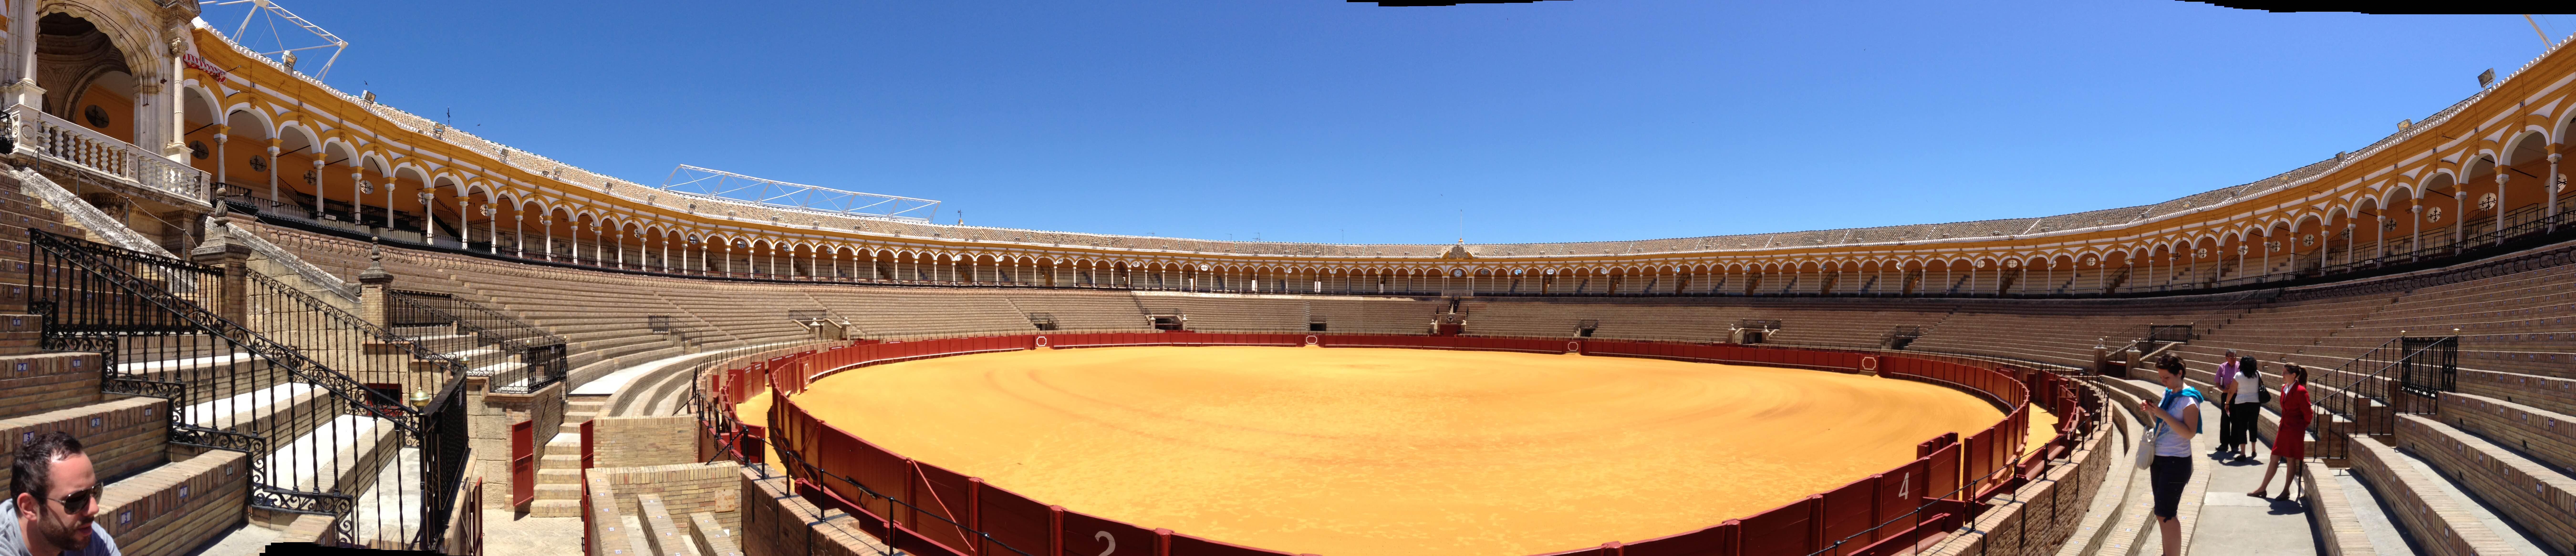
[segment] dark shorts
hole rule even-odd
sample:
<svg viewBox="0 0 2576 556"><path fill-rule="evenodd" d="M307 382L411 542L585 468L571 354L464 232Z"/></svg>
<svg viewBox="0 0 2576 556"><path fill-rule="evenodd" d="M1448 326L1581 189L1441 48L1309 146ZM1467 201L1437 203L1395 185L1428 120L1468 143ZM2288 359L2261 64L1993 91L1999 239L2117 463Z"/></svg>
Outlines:
<svg viewBox="0 0 2576 556"><path fill-rule="evenodd" d="M2156 456L2151 467L2151 487L2154 503L2153 514L2164 519L2176 519L2179 500L2192 474L2192 461L2189 457Z"/></svg>

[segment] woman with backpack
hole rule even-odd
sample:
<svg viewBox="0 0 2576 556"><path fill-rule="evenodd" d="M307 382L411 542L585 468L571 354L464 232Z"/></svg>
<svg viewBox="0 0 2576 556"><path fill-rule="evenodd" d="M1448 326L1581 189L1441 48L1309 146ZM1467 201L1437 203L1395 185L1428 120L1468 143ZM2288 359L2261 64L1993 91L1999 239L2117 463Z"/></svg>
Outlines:
<svg viewBox="0 0 2576 556"><path fill-rule="evenodd" d="M2141 413L2153 424L2154 456L2149 468L2153 498L2153 516L2159 521L2165 556L2179 556L2181 544L2181 530L2177 515L2179 501L2192 473L2193 448L2190 441L2202 431L2199 404L2203 399L2202 393L2184 383L2185 368L2179 357L2167 354L2157 362L2159 382L2168 389L2158 402L2140 404Z"/></svg>
<svg viewBox="0 0 2576 556"><path fill-rule="evenodd" d="M2308 373L2302 366L2284 363L2285 383L2280 397L2283 416L2273 445L2270 461L2263 479L2249 496L2262 498L2272 475L2286 463L2291 469L2284 482L2284 487L2279 498L2289 498L2291 485L2305 476L2303 460L2306 429L2313 418L2310 395L2307 388ZM2305 477L2312 482L2313 477Z"/></svg>

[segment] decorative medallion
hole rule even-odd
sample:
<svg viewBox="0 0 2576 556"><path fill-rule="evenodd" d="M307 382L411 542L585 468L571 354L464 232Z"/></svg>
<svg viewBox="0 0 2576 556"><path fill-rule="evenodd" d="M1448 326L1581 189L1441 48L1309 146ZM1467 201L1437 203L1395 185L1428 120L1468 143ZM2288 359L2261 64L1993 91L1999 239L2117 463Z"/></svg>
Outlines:
<svg viewBox="0 0 2576 556"><path fill-rule="evenodd" d="M192 158L200 160L208 158L210 154L209 148L201 141L191 140L187 145L190 150Z"/></svg>
<svg viewBox="0 0 2576 556"><path fill-rule="evenodd" d="M255 155L248 158L247 163L250 168L258 172L266 172L268 169L267 158Z"/></svg>
<svg viewBox="0 0 2576 556"><path fill-rule="evenodd" d="M2440 207L2432 207L2426 210L2425 218L2427 222L2438 222L2442 219L2443 211Z"/></svg>
<svg viewBox="0 0 2576 556"><path fill-rule="evenodd" d="M90 126L104 129L112 122L106 110L97 105L89 105L83 111L83 116L85 120Z"/></svg>

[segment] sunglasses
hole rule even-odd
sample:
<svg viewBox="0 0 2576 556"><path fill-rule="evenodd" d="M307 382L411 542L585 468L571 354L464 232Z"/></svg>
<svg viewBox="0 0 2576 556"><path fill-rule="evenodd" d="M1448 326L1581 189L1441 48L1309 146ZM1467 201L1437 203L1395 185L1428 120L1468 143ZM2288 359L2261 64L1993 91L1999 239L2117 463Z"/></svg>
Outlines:
<svg viewBox="0 0 2576 556"><path fill-rule="evenodd" d="M97 501L102 492L103 486L93 486L92 488L81 490L55 501L61 505L66 511L75 511L88 509L92 503Z"/></svg>

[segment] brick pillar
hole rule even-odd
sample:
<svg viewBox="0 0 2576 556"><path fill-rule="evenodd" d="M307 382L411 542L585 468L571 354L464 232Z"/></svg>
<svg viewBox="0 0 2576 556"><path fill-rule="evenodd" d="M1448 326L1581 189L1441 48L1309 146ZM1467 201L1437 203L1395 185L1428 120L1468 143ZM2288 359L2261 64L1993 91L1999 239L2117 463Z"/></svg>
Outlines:
<svg viewBox="0 0 2576 556"><path fill-rule="evenodd" d="M218 279L219 287L207 293L207 302L221 317L236 322L246 322L247 276L251 270L246 265L252 250L246 245L233 240L228 212L224 203L216 203L217 211L207 218L210 224L206 240L190 253L194 262L216 268L224 274Z"/></svg>
<svg viewBox="0 0 2576 556"><path fill-rule="evenodd" d="M381 266L382 255L380 245L371 245L370 252L371 265L357 277L361 285L361 317L379 327L391 328L391 308L388 296L394 277Z"/></svg>

